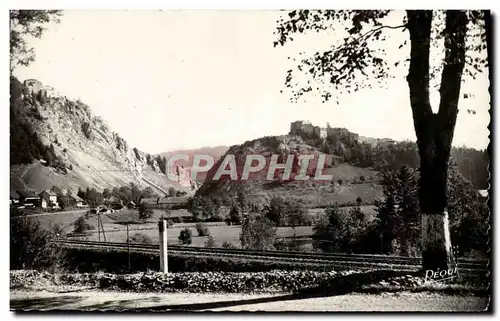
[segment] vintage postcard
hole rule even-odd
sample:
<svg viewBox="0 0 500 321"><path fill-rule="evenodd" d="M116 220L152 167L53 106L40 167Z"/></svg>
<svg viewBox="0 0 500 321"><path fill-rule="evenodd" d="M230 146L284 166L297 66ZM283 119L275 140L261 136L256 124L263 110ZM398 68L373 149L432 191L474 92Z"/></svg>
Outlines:
<svg viewBox="0 0 500 321"><path fill-rule="evenodd" d="M491 290L490 131L492 60L492 12L486 10L11 10L10 15L10 307L12 311L192 311L339 312L398 311L491 312Z"/></svg>

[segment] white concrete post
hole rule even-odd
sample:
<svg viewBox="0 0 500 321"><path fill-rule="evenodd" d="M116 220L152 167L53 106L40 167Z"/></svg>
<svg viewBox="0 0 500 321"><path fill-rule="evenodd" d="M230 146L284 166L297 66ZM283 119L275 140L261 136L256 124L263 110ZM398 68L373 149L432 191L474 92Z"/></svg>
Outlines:
<svg viewBox="0 0 500 321"><path fill-rule="evenodd" d="M167 245L167 228L166 219L160 219L158 224L159 228L159 233L160 255L160 271L166 273L168 273L168 266Z"/></svg>

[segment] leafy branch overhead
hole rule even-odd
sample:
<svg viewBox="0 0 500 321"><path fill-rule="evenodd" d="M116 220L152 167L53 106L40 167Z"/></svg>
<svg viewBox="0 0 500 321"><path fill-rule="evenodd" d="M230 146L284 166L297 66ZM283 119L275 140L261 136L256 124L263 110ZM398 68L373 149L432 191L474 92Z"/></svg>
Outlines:
<svg viewBox="0 0 500 321"><path fill-rule="evenodd" d="M295 40L297 35L324 32L334 43L324 50L319 50L311 54L300 52L298 58L288 57L294 62L295 67L287 71L284 85L292 91L291 101L296 102L306 93L319 94L324 102L333 99L337 101L342 94L355 92L361 89L385 85L387 79L396 77L394 71L399 67L409 67L409 51L405 51L409 38L399 44L389 40L397 30L407 32L408 20L405 13L401 11L374 10L297 10L288 13L288 17L279 19L274 46L282 46ZM473 78L487 66L484 20L483 11L467 11L466 64L464 74L469 78ZM436 22L433 27L432 48L438 48L439 43L444 41L444 11L438 11L434 16ZM445 64L441 61L430 67L431 86L438 90L440 83L439 76ZM473 95L465 92L462 97L466 99ZM393 62L393 56L398 57Z"/></svg>
<svg viewBox="0 0 500 321"><path fill-rule="evenodd" d="M27 66L35 60L35 55L34 48L29 46L26 37L41 38L48 24L53 23L59 23L62 12L59 10L10 10L10 49L11 71L18 65Z"/></svg>

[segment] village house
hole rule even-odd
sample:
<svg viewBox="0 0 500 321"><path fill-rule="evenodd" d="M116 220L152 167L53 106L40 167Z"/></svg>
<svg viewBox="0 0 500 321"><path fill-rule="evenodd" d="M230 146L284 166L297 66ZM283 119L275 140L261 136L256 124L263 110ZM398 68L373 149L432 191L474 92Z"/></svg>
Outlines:
<svg viewBox="0 0 500 321"><path fill-rule="evenodd" d="M73 195L69 196L70 201L71 205L72 206L76 206L74 207L81 208L86 207L88 206L84 203L83 199L76 195Z"/></svg>
<svg viewBox="0 0 500 321"><path fill-rule="evenodd" d="M58 205L57 199L57 195L54 191L50 190L44 190L39 194L40 198L40 204L42 208L44 208L51 207L49 208L57 207Z"/></svg>
<svg viewBox="0 0 500 321"><path fill-rule="evenodd" d="M19 203L25 206L32 207L37 206L39 203L40 198L35 193L35 192L24 190L18 190L16 191L19 195Z"/></svg>

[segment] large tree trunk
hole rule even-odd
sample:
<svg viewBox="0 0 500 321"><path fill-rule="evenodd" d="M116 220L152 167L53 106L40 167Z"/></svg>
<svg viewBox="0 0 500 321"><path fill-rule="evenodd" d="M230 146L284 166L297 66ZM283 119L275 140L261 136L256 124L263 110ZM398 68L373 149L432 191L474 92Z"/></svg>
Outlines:
<svg viewBox="0 0 500 321"><path fill-rule="evenodd" d="M422 254L424 270L449 269L452 263L451 245L448 219L446 190L448 163L458 109L461 79L465 57L465 32L467 21L465 13L461 11L448 11L446 16L445 39L445 58L440 90L441 97L438 114L433 114L429 97L429 65L430 41L432 18L432 11L407 11L411 45L411 55L409 71L407 79L409 86L411 104L420 157L419 203L422 214L421 224L422 234Z"/></svg>

